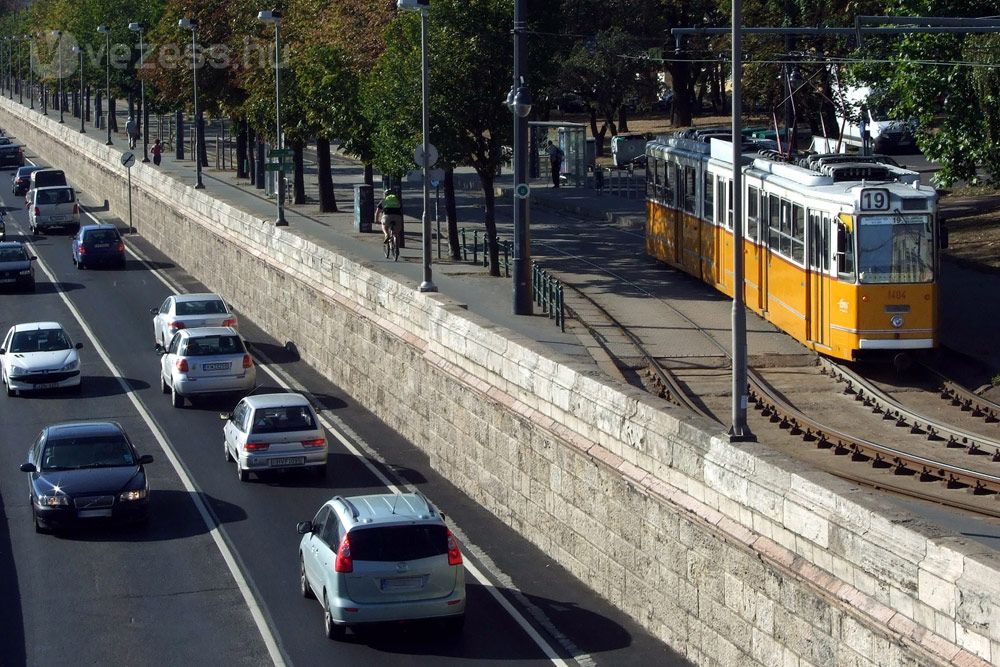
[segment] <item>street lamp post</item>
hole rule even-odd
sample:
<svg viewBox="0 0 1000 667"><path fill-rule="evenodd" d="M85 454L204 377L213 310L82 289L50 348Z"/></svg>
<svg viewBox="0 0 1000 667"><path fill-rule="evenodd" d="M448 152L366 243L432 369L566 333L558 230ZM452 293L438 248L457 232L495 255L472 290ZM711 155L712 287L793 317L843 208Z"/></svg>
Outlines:
<svg viewBox="0 0 1000 667"><path fill-rule="evenodd" d="M54 30L51 35L57 38L58 64L58 77L59 81L58 90L58 96L57 101L59 109L59 123L64 123L64 109L63 100L62 77L62 53L61 42L62 30Z"/></svg>
<svg viewBox="0 0 1000 667"><path fill-rule="evenodd" d="M17 71L14 59L16 50L18 69L20 62L20 50L17 45L20 40L20 36L12 36L11 39L10 75L9 99L13 100L14 96L14 90L16 86L16 79Z"/></svg>
<svg viewBox="0 0 1000 667"><path fill-rule="evenodd" d="M28 44L28 62L29 84L29 100L30 108L34 110L34 79L33 75L34 71L32 65L32 49L31 44L33 37L29 35L24 35L24 38Z"/></svg>
<svg viewBox="0 0 1000 667"><path fill-rule="evenodd" d="M144 94L144 81L141 76L141 72L144 62L144 43L143 39L145 27L144 23L131 22L128 27L130 31L138 32L139 36L139 58L137 69L140 73L140 90L141 94L140 103L140 110L138 122L143 141L143 155L142 162L149 162L148 153L148 129L143 121L144 117L148 119L148 115L146 108Z"/></svg>
<svg viewBox="0 0 1000 667"><path fill-rule="evenodd" d="M277 172L277 213L276 226L288 226L284 214L285 180L283 167L284 163L284 156L281 152L284 146L281 124L280 103L280 29L282 14L277 10L264 10L258 12L258 19L266 23L273 23L275 30L275 58L274 62L276 99L275 103L276 115L276 144L279 150L278 164L282 165Z"/></svg>
<svg viewBox="0 0 1000 667"><path fill-rule="evenodd" d="M23 49L19 49L18 54L18 59L19 63L18 68L19 73L18 84L18 91L19 103L23 105L23 91L24 87L23 76ZM26 45L29 39L27 35L22 35L19 40Z"/></svg>
<svg viewBox="0 0 1000 667"><path fill-rule="evenodd" d="M198 100L196 42L197 37L198 21L195 19L183 18L178 21L178 27L189 29L192 31L192 64L193 86L194 114L194 121L196 130L195 145L196 179L196 183L194 187L197 189L203 189L201 157L200 150L202 143L203 128L198 115Z"/></svg>
<svg viewBox="0 0 1000 667"><path fill-rule="evenodd" d="M513 281L512 290L512 310L514 315L533 315L530 275L529 186L527 182L528 124L527 117L531 110L532 98L525 81L527 51L526 46L526 0L514 0L514 83L508 95L507 103L514 117L514 200L513 204L514 222L513 230L514 236L512 264Z"/></svg>
<svg viewBox="0 0 1000 667"><path fill-rule="evenodd" d="M422 116L422 155L423 187L422 197L423 201L422 224L422 254L423 272L422 281L418 289L422 292L436 292L437 288L432 279L431 263L430 184L429 170L431 166L429 134L429 76L428 53L428 13L430 0L397 0L397 7L401 10L416 10L420 11L421 29Z"/></svg>
<svg viewBox="0 0 1000 667"><path fill-rule="evenodd" d="M110 30L109 26L101 25L97 27L97 32L105 35L106 39L105 59L106 63L106 98L105 103L107 107L107 136L106 145L112 145L111 126L111 119L112 107L110 97Z"/></svg>
<svg viewBox="0 0 1000 667"><path fill-rule="evenodd" d="M72 48L72 52L79 55L80 81L79 106L80 122L80 133L85 133L85 124L84 126L85 116L83 107L84 85L84 74L83 70L84 62L84 49L79 46L75 46Z"/></svg>

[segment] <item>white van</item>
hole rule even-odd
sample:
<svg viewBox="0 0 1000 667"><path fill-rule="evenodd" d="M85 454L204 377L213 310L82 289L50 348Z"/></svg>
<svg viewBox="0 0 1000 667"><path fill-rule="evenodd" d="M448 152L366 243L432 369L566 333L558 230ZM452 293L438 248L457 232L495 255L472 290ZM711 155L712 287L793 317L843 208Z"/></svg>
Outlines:
<svg viewBox="0 0 1000 667"><path fill-rule="evenodd" d="M867 131L869 138L869 150L879 154L894 150L915 147L915 121L889 119L888 108L877 102L872 89L864 86L847 86L844 90L844 98L847 108L847 119L843 107L836 108L836 120L845 144L859 147L863 147L863 131Z"/></svg>
<svg viewBox="0 0 1000 667"><path fill-rule="evenodd" d="M53 228L69 229L75 233L80 227L80 211L75 190L69 186L43 187L29 190L28 213L29 226L32 234L37 234Z"/></svg>

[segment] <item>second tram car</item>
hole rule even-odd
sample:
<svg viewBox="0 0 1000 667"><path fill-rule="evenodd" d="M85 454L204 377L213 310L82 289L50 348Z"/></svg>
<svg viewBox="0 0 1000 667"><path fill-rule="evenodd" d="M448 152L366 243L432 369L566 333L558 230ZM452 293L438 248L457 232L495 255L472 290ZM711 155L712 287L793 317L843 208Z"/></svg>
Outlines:
<svg viewBox="0 0 1000 667"><path fill-rule="evenodd" d="M827 356L847 360L933 348L937 343L937 195L935 189L920 184L919 175L879 156L811 155L792 162L762 144L745 141L741 149L745 281L744 292L747 306L810 348ZM649 254L733 296L733 163L729 130L707 129L662 137L647 144L647 202L646 247Z"/></svg>

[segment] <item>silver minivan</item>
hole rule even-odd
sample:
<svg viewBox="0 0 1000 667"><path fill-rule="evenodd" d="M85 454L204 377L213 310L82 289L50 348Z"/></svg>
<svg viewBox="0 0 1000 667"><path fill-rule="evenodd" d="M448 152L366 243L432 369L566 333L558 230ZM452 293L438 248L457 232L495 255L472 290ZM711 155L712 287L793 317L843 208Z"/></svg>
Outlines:
<svg viewBox="0 0 1000 667"><path fill-rule="evenodd" d="M465 619L466 599L463 557L457 540L445 524L444 517L419 493L386 493L348 497L336 496L323 504L312 520L297 523L297 532L302 535L299 548L300 592L305 597L318 599L323 609L325 633L331 639L342 638L347 627L371 623L438 618L450 632L461 632Z"/></svg>
<svg viewBox="0 0 1000 667"><path fill-rule="evenodd" d="M54 228L71 229L74 233L80 228L80 210L75 190L69 186L57 186L32 189L28 193L28 219L31 232L35 234Z"/></svg>

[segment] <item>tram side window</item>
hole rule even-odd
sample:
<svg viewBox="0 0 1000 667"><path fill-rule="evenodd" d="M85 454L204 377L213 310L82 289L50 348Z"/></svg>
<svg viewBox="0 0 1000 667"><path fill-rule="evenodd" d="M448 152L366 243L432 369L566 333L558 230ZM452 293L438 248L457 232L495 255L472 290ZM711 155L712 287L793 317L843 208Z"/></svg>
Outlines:
<svg viewBox="0 0 1000 667"><path fill-rule="evenodd" d="M767 195L768 207L768 245L772 250L779 251L780 225L780 198L775 195Z"/></svg>
<svg viewBox="0 0 1000 667"><path fill-rule="evenodd" d="M693 214L697 213L696 170L692 167L688 166L684 166L683 176L684 180L683 184L684 206L684 210L689 213Z"/></svg>
<svg viewBox="0 0 1000 667"><path fill-rule="evenodd" d="M727 189L728 195L726 199L727 203L727 227L732 230L733 226L734 215L733 188L733 181L726 181L728 185Z"/></svg>
<svg viewBox="0 0 1000 667"><path fill-rule="evenodd" d="M747 215L746 236L748 240L756 241L757 237L759 212L759 198L758 189L753 186L748 186L747 209Z"/></svg>
<svg viewBox="0 0 1000 667"><path fill-rule="evenodd" d="M674 184L676 179L674 169L674 164L664 159L662 166L663 170L662 177L663 188L662 197L667 204L672 204L675 202L674 193Z"/></svg>
<svg viewBox="0 0 1000 667"><path fill-rule="evenodd" d="M805 218L805 213L804 208L800 205L794 204L792 210L791 257L796 261L802 263L804 260Z"/></svg>
<svg viewBox="0 0 1000 667"><path fill-rule="evenodd" d="M711 173L705 172L703 211L703 216L706 221L713 222L714 198L713 177Z"/></svg>
<svg viewBox="0 0 1000 667"><path fill-rule="evenodd" d="M659 196L657 179L659 172L656 158L649 158L647 166L645 183L646 187L646 198L654 198Z"/></svg>
<svg viewBox="0 0 1000 667"><path fill-rule="evenodd" d="M854 277L854 239L853 231L847 229L843 222L837 222L837 229L836 246L837 268L839 277L843 280L848 280L853 281Z"/></svg>

